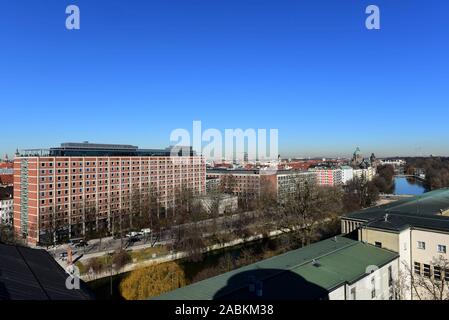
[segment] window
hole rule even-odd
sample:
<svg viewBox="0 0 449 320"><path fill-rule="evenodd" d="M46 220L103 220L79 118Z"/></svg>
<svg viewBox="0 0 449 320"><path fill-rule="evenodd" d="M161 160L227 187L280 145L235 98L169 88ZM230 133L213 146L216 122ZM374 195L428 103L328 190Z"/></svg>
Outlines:
<svg viewBox="0 0 449 320"><path fill-rule="evenodd" d="M351 300L356 300L356 288L354 287L352 288L351 289L350 293L351 297Z"/></svg>
<svg viewBox="0 0 449 320"><path fill-rule="evenodd" d="M430 265L428 264L423 264L423 273L425 277L430 278Z"/></svg>
<svg viewBox="0 0 449 320"><path fill-rule="evenodd" d="M425 249L425 242L421 241L418 241L417 244L418 249L426 250Z"/></svg>
<svg viewBox="0 0 449 320"><path fill-rule="evenodd" d="M372 279L371 277L371 285L372 287L371 292L371 296L373 300L376 296L375 280L374 276Z"/></svg>
<svg viewBox="0 0 449 320"><path fill-rule="evenodd" d="M421 263L417 262L414 262L414 273L420 275L421 273Z"/></svg>
<svg viewBox="0 0 449 320"><path fill-rule="evenodd" d="M377 242L376 240L375 245L377 247L382 248L382 243L381 242Z"/></svg>
<svg viewBox="0 0 449 320"><path fill-rule="evenodd" d="M438 252L441 253L446 253L446 246L444 245L438 245Z"/></svg>
<svg viewBox="0 0 449 320"><path fill-rule="evenodd" d="M441 268L437 266L434 266L434 279L437 280L441 280Z"/></svg>

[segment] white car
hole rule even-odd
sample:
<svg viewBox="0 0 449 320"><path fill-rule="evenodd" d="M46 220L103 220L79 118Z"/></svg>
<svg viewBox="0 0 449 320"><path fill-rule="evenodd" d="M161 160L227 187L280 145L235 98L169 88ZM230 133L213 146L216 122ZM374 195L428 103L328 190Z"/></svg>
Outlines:
<svg viewBox="0 0 449 320"><path fill-rule="evenodd" d="M139 232L133 232L135 231L131 232L127 234L126 233L126 237L130 238L135 237L139 235Z"/></svg>

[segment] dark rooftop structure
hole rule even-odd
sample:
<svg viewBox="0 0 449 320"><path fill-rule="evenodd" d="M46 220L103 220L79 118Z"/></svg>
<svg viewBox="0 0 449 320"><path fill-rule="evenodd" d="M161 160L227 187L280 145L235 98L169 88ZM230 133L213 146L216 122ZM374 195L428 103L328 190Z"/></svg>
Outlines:
<svg viewBox="0 0 449 320"><path fill-rule="evenodd" d="M171 146L164 149L140 149L136 146L131 145L111 144L105 144L91 143L87 142L75 143L71 142L65 143L61 143L60 147L55 147L48 149L28 149L22 150L21 155L26 156L80 156L84 157L93 156L120 156L124 157L129 156L141 157L146 156L170 156L174 155L181 156L185 155L192 156L196 155L191 146Z"/></svg>
<svg viewBox="0 0 449 320"><path fill-rule="evenodd" d="M67 289L65 283L68 275L62 267L44 250L40 250L23 247L4 244L0 243L0 300L90 300L95 298L82 281L79 290L71 290Z"/></svg>
<svg viewBox="0 0 449 320"><path fill-rule="evenodd" d="M329 293L346 284L351 284L364 277L368 266L376 266L380 268L398 257L397 253L347 238L338 236L252 264L178 289L154 298L158 300L201 300L224 299L228 300L245 299L288 299L314 300L318 299L325 300L329 298ZM258 294L258 285L262 290Z"/></svg>
<svg viewBox="0 0 449 320"><path fill-rule="evenodd" d="M353 213L347 214L342 218L349 220L363 222L365 226L373 228L385 229L395 231L400 231L411 227L436 230L449 232L449 188L444 188L422 194L418 196L407 198L391 203L362 210Z"/></svg>

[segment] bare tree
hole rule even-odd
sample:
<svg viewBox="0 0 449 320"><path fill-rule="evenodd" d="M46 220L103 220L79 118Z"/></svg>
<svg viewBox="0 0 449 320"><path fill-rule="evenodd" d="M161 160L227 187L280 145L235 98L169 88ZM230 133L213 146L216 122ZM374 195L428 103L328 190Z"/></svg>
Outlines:
<svg viewBox="0 0 449 320"><path fill-rule="evenodd" d="M429 265L424 265L424 270L417 272L410 270L409 271L411 275L411 283L414 295L420 300L449 300L449 260L441 255L438 257L433 259Z"/></svg>
<svg viewBox="0 0 449 320"><path fill-rule="evenodd" d="M233 194L235 193L235 190L237 186L237 181L235 176L231 174L227 174L222 177L220 183L220 188L219 188L222 193Z"/></svg>
<svg viewBox="0 0 449 320"><path fill-rule="evenodd" d="M341 203L341 192L336 188L328 188L320 187L311 182L306 182L302 188L297 188L295 192L288 196L282 206L282 210L279 210L280 216L277 217L280 229L289 233L293 244L300 242L301 246L308 245L314 239L317 226L333 215L341 213L342 204Z"/></svg>

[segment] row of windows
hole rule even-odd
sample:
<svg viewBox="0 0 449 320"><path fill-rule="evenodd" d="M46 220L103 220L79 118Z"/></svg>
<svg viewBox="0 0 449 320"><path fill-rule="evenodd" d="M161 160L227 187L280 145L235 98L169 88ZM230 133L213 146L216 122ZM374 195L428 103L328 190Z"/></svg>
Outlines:
<svg viewBox="0 0 449 320"><path fill-rule="evenodd" d="M440 266L432 266L429 264L422 264L419 262L414 261L414 273L418 275L422 275L425 277L430 278L432 277L437 280L441 280L444 276L444 281L449 281L449 269L442 270Z"/></svg>
<svg viewBox="0 0 449 320"><path fill-rule="evenodd" d="M436 249L438 253L444 253L444 255L447 251L446 250L446 245L444 245L438 244ZM426 242L422 241L417 241L417 248L422 250L426 250Z"/></svg>
<svg viewBox="0 0 449 320"><path fill-rule="evenodd" d="M183 159L178 163L173 164L173 159L156 159L149 161L132 161L132 166L133 165L138 165L142 164L147 165L151 163L152 165L163 164L167 164L167 160L171 166L176 165L180 165L185 166L189 165L200 164L199 160L187 159ZM96 161L91 162L87 160L85 163L81 162L72 162L72 167L81 166L96 166ZM40 167L53 167L53 162L42 162ZM69 163L67 162L58 162L56 166L59 167L68 167ZM109 165L109 161L100 161L98 166L105 166ZM111 161L110 166L120 166L120 161ZM127 165L128 167L131 163L130 161L122 161L121 164L122 166Z"/></svg>

